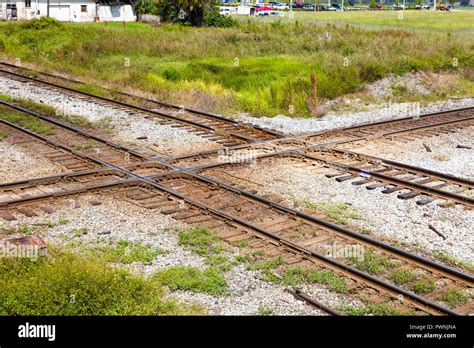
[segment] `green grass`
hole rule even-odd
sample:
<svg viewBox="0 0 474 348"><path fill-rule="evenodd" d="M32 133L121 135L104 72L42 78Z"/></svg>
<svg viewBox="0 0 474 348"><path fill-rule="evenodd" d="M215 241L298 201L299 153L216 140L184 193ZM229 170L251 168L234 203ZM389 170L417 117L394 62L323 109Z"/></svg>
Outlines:
<svg viewBox="0 0 474 348"><path fill-rule="evenodd" d="M228 292L228 288L225 279L221 273L215 269L209 268L202 271L194 267L180 266L176 266L161 270L160 270L155 274L155 278L162 284L170 288L171 291L180 290L191 291L197 293L205 293L213 295L220 295Z"/></svg>
<svg viewBox="0 0 474 348"><path fill-rule="evenodd" d="M143 245L139 243L135 243L125 240L120 240L115 247L107 246L98 248L99 255L103 257L106 262L115 262L129 264L136 262L144 264L151 264L156 257L160 255L164 255L166 252L162 249L158 248L154 248L147 244ZM79 231L80 235L83 231Z"/></svg>
<svg viewBox="0 0 474 348"><path fill-rule="evenodd" d="M391 275L391 279L393 280L395 284L400 285L404 284L412 280L413 278L413 273L409 270L401 270L396 272Z"/></svg>
<svg viewBox="0 0 474 348"><path fill-rule="evenodd" d="M436 288L436 285L434 281L432 280L419 280L421 281L417 281L413 286L413 290L418 294L423 294L428 293L432 291Z"/></svg>
<svg viewBox="0 0 474 348"><path fill-rule="evenodd" d="M296 267L290 267L286 269L285 270L282 275L281 283L285 285L295 286L299 285L304 282L306 277L306 273L304 269L298 266L294 266Z"/></svg>
<svg viewBox="0 0 474 348"><path fill-rule="evenodd" d="M408 10L403 13L403 19L399 19L399 15L398 11L355 11L333 12L318 12L314 13L309 11L295 12L295 19L303 23L318 25L328 25L326 24L345 25L350 24L361 28L382 30L391 28L398 29L402 29L424 33L432 31L435 32L445 32L450 31L460 33L473 33L472 22L474 18L474 13L469 11L457 12L450 12L446 13L442 12ZM265 21L278 21L278 19L272 18L264 18ZM284 18L281 23L290 22L289 18ZM256 21L261 21L259 17Z"/></svg>
<svg viewBox="0 0 474 348"><path fill-rule="evenodd" d="M443 250L435 250L433 253L434 257L435 257L439 260L444 262L450 265L459 266L467 270L472 273L474 273L474 265L472 262L464 261L459 259L453 255Z"/></svg>
<svg viewBox="0 0 474 348"><path fill-rule="evenodd" d="M0 119L14 124L27 129L35 133L42 135L52 135L55 133L53 127L49 126L38 119L34 116L14 111L10 109L0 105Z"/></svg>
<svg viewBox="0 0 474 348"><path fill-rule="evenodd" d="M348 289L347 285L344 279L335 275L332 271L328 270L322 270L318 271L310 271L307 276L308 283L315 283L328 285L331 291L342 293L347 293Z"/></svg>
<svg viewBox="0 0 474 348"><path fill-rule="evenodd" d="M179 305L171 300L165 299L162 287L157 281L151 278L146 279L124 270L111 268L94 258L87 258L68 252L58 252L49 248L48 258L41 257L36 262L25 258L16 259L0 258L0 315L151 315L203 314L202 309L194 307Z"/></svg>
<svg viewBox="0 0 474 348"><path fill-rule="evenodd" d="M460 306L464 304L469 300L469 296L465 294L461 291L460 290L455 288L452 288L447 290L441 295L440 299L446 302L451 307L456 307Z"/></svg>
<svg viewBox="0 0 474 348"><path fill-rule="evenodd" d="M8 132L4 131L0 131L0 137L1 139L5 139L8 138L9 135Z"/></svg>
<svg viewBox="0 0 474 348"><path fill-rule="evenodd" d="M360 213L354 208L349 205L342 203L335 204L323 203L313 203L305 201L297 202L307 208L314 209L321 212L333 220L342 225L347 225L351 219L358 220L362 219Z"/></svg>
<svg viewBox="0 0 474 348"><path fill-rule="evenodd" d="M278 256L278 257L267 259L257 262L253 264L248 267L250 270L258 270L262 272L264 276L265 280L269 281L270 282L274 282L278 280L279 279L275 276L274 272L277 268L283 264L283 260L281 256Z"/></svg>
<svg viewBox="0 0 474 348"><path fill-rule="evenodd" d="M273 314L273 311L271 309L264 307L259 307L256 315L261 316L269 316Z"/></svg>
<svg viewBox="0 0 474 348"><path fill-rule="evenodd" d="M352 316L366 316L370 315L375 316L396 316L413 315L409 312L403 312L397 309L392 307L386 303L369 303L360 308L350 306L339 306L338 310Z"/></svg>
<svg viewBox="0 0 474 348"><path fill-rule="evenodd" d="M219 252L221 248L220 245L220 238L216 234L212 232L208 229L203 227L195 227L181 230L178 236L179 244L192 251L198 254L203 255L207 255Z"/></svg>
<svg viewBox="0 0 474 348"><path fill-rule="evenodd" d="M387 257L383 256L379 256L375 254L372 250L366 252L361 260L358 258L352 258L356 268L374 275L378 274L382 272L393 265Z"/></svg>
<svg viewBox="0 0 474 348"><path fill-rule="evenodd" d="M191 28L175 25L163 25L158 29L143 23L116 24L92 23L84 24L72 23L35 30L18 23L0 23L0 55L33 63L43 69L69 73L88 82L82 89L96 93L104 93L93 84L106 84L117 89L128 87L140 89L152 93L157 98L228 114L244 111L257 115L272 116L278 114L307 117L318 113L313 104L318 100L327 99L358 91L370 82L392 73L398 75L413 71L431 71L457 74L470 91L473 80L472 34L472 25L473 13L456 12L444 14L427 11L406 11L404 21L398 20L396 11L363 11L330 13L296 13L295 20L251 18L242 19L237 27L229 28ZM316 76L316 86L311 85L310 76L314 72ZM452 65L453 57L459 60L459 68ZM323 39L327 31L331 33L331 41ZM349 66L343 66L344 57L349 59ZM130 59L130 67L125 67L125 58ZM315 89L317 98L311 95Z"/></svg>
<svg viewBox="0 0 474 348"><path fill-rule="evenodd" d="M215 254L217 255L210 255L206 257L205 262L206 264L212 268L214 268L222 272L226 272L233 268L236 264L236 262L231 262L225 255L219 254Z"/></svg>
<svg viewBox="0 0 474 348"><path fill-rule="evenodd" d="M246 263L250 262L252 258L251 257L250 255L246 254L240 254L235 257L236 261L237 261L241 263Z"/></svg>

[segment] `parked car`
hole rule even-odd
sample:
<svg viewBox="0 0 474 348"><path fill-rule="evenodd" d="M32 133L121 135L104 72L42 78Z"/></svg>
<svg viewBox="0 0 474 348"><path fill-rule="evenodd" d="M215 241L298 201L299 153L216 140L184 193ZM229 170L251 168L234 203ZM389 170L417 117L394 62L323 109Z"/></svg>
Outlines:
<svg viewBox="0 0 474 348"><path fill-rule="evenodd" d="M302 9L304 6L304 4L302 3L293 3L292 6L293 9Z"/></svg>
<svg viewBox="0 0 474 348"><path fill-rule="evenodd" d="M331 4L330 6L336 9L337 10L341 10L341 6L339 4L335 3Z"/></svg>
<svg viewBox="0 0 474 348"><path fill-rule="evenodd" d="M305 4L302 6L302 10L310 11L314 11L315 10L315 6L311 4Z"/></svg>
<svg viewBox="0 0 474 348"><path fill-rule="evenodd" d="M280 10L289 10L289 6L288 4L280 3L275 4L277 5L271 6L275 9Z"/></svg>
<svg viewBox="0 0 474 348"><path fill-rule="evenodd" d="M321 10L324 11L336 11L336 8L332 6L328 5L324 5Z"/></svg>
<svg viewBox="0 0 474 348"><path fill-rule="evenodd" d="M429 8L431 7L427 4L419 4L415 6L416 9L425 10L431 9Z"/></svg>
<svg viewBox="0 0 474 348"><path fill-rule="evenodd" d="M230 9L226 8L222 8L224 9L220 9L219 12L220 14L225 15L229 15L231 14Z"/></svg>
<svg viewBox="0 0 474 348"><path fill-rule="evenodd" d="M393 9L398 10L402 10L406 7L402 4L393 4Z"/></svg>

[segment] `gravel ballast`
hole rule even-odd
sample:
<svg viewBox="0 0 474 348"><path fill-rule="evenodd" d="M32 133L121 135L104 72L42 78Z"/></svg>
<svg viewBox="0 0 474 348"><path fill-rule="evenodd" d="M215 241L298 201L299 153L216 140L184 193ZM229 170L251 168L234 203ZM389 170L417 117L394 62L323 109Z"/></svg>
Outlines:
<svg viewBox="0 0 474 348"><path fill-rule="evenodd" d="M99 104L64 94L59 91L43 88L31 83L23 83L0 76L0 93L6 94L15 98L32 100L38 103L43 103L53 107L65 115L86 117L90 122L98 122L110 119L110 124L113 128L110 140L121 143L133 144L141 148L147 148L151 151L163 155L176 155L193 151L203 151L222 147L217 143L200 137L192 133L166 125L161 125L145 117L145 115L137 113L132 115L122 110Z"/></svg>
<svg viewBox="0 0 474 348"><path fill-rule="evenodd" d="M160 269L182 265L206 269L203 257L185 249L178 242L178 232L182 224L165 215L133 205L127 202L120 202L109 197L86 195L77 200L78 208L72 209L66 206L48 215L44 214L33 217L18 216L18 220L4 223L4 228L13 228L24 224L41 228L41 232L36 231L47 243L60 246L77 245L95 246L114 245L117 241L126 240L136 243L149 244L154 248L159 248L165 251L165 255L158 255L150 266L136 263L126 266L138 273L150 276ZM186 291L169 292L170 296L183 303L189 304L193 303L204 305L209 314L222 315L256 315L262 310L268 311L273 315L323 315L325 314L297 300L285 291L286 287L264 281L260 272L248 270L244 264L238 264L224 274L230 292L225 295L211 295ZM314 294L316 299L328 305L360 305L358 301L329 291L325 286L311 285L306 288ZM238 248L225 244L225 255L231 260L242 252ZM46 225L47 221L53 222L54 226L49 229ZM92 205L91 202L101 201L101 205ZM67 223L56 224L61 220ZM20 236L13 235L8 238Z"/></svg>
<svg viewBox="0 0 474 348"><path fill-rule="evenodd" d="M397 141L396 138L392 141L383 141L363 143L359 146L351 145L351 150L361 153L375 156L449 174L470 179L474 179L474 161L472 160L474 155L474 127L462 129L457 129L455 133L438 135L415 140L404 143Z"/></svg>
<svg viewBox="0 0 474 348"><path fill-rule="evenodd" d="M258 190L258 195L273 194L287 198L286 205L293 205L297 201L334 204L343 203L348 204L362 216L362 220L350 219L350 223L354 226L370 230L374 237L387 237L392 240L407 243L416 249L428 252L443 250L448 252L460 259L470 262L474 261L474 243L472 229L474 222L474 211L465 210L462 206L446 208L439 207L433 202L425 206L416 206L416 199L408 200L397 199L396 194L389 195L381 193L382 187L369 191L363 186L354 186L348 181L340 183L321 174L317 174L309 169L290 165L273 163L272 165L263 165L259 164L255 167L234 171L228 167L225 171L231 175L246 179L251 178L252 182L259 183L252 188ZM445 236L445 240L430 229L429 225L433 226ZM245 186L249 186L249 181L241 181Z"/></svg>
<svg viewBox="0 0 474 348"><path fill-rule="evenodd" d="M408 103L394 103L392 104L374 105L369 107L370 111L356 112L335 112L331 111L322 117L307 118L303 119L299 118L292 118L282 115L278 115L274 117L251 117L241 114L239 120L263 127L290 134L298 134L312 132L317 132L353 126L381 121L385 121L414 116L413 111L417 110L416 105ZM449 100L441 102L433 103L427 106L423 106L419 108L421 114L425 114L454 109L474 106L474 98L467 98L459 100Z"/></svg>
<svg viewBox="0 0 474 348"><path fill-rule="evenodd" d="M19 181L17 180L29 179L37 177L54 175L65 171L65 168L56 165L47 159L36 154L30 149L8 143L8 139L0 140L0 157L1 161L0 170L0 182Z"/></svg>

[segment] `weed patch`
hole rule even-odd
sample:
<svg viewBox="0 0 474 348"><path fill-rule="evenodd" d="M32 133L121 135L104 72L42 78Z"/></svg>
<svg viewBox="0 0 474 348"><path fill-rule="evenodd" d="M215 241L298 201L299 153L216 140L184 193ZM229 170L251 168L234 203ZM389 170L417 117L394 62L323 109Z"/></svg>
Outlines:
<svg viewBox="0 0 474 348"><path fill-rule="evenodd" d="M49 256L34 261L22 258L16 259L0 258L0 315L102 315L160 315L201 314L202 310L195 307L181 306L170 300L165 300L161 285L154 279L147 279L134 275L127 271L108 267L96 259L85 258L69 252L58 252L49 248Z"/></svg>
<svg viewBox="0 0 474 348"><path fill-rule="evenodd" d="M215 295L219 295L227 293L228 289L225 279L220 272L214 269L210 268L202 271L193 267L177 266L166 269L160 270L155 274L155 278L162 284L168 286L172 291L179 290L191 291L198 293L205 293Z"/></svg>

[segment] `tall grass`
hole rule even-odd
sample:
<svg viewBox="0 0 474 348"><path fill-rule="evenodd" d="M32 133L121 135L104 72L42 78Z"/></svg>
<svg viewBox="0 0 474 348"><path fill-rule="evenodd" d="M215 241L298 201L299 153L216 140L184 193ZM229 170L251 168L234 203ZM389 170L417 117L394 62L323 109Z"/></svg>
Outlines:
<svg viewBox="0 0 474 348"><path fill-rule="evenodd" d="M277 115L310 116L314 100L329 99L352 92L377 79L391 73L398 75L413 71L461 71L468 77L473 75L474 59L472 53L474 42L468 37L418 34L400 29L367 30L351 27L319 26L290 22L264 23L248 20L233 28L191 28L174 25L165 25L158 29L141 23L123 24L67 24L61 29L53 27L40 30L33 30L16 23L0 23L0 53L34 63L43 68L70 73L91 81L104 81L118 88L131 87L154 93L156 97L224 113L244 111L257 115ZM313 73L316 79L317 96L313 95L314 87L310 80ZM453 66L453 58L457 59L459 67ZM324 35L330 32L330 41ZM125 66L128 59L131 66Z"/></svg>

